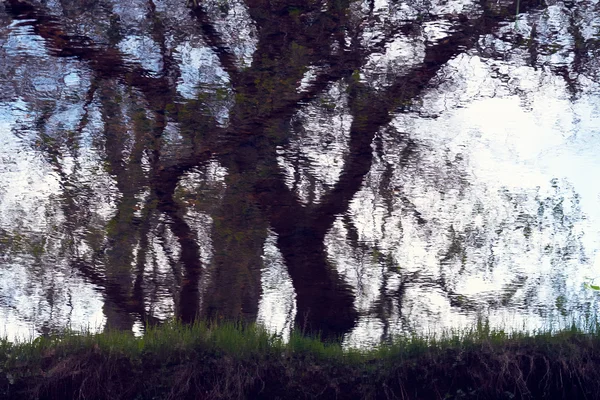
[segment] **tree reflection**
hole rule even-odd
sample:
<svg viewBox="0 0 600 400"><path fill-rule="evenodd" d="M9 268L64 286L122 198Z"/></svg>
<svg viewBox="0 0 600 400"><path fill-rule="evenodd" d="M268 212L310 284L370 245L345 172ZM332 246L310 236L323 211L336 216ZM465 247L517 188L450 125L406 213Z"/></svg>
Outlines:
<svg viewBox="0 0 600 400"><path fill-rule="evenodd" d="M444 13L433 13L427 1L399 18L401 4L390 2L388 14L375 12L375 1L269 1L265 0L186 2L164 1L133 2L128 9L117 1L52 3L6 0L7 24L27 27L42 40L46 54L34 61L44 73L52 75L51 63L67 63L87 81L84 93L47 99L39 92L13 87L11 96L22 96L34 114L38 150L58 175L61 183L64 242L71 264L85 279L103 289L107 327L131 330L136 319L158 324L162 317L155 310L161 298L170 297L177 317L188 324L198 318L256 320L261 292L262 253L269 229L273 229L296 294L296 325L330 339L347 333L356 325L355 289L342 277L327 255L326 237L339 217L348 215L350 204L364 184L383 145L379 135L398 113L409 112L425 90L440 84L439 72L454 58L468 51L492 59L526 51L530 65L539 69L552 53L552 45L535 30L546 6L541 1L477 1ZM299 188L299 170L292 186L281 166L280 150L289 146L304 125L297 112L308 105L351 117L346 148L338 179L326 185L313 176L308 195L303 198ZM212 51L226 77L219 82L195 87L195 98L185 98L178 89L183 75L176 49L190 38L198 39ZM573 63L552 68L554 73L563 77L576 97L581 76L593 77L597 41L584 39L578 22L581 12L574 6L566 32L572 40ZM372 311L385 322L402 301L407 282L436 286L459 307L461 302L442 272L437 280L414 273L404 274L395 290L384 290L395 266L387 258L375 257L384 268L381 297ZM86 145L95 148L100 158L94 162L115 181L115 211L105 221L93 209L94 182L83 176L82 167ZM375 73L368 65L375 55L387 52L399 38L416 44L413 62ZM205 259L196 226L190 224L191 211L210 217L211 258ZM144 60L134 60L122 49L125 36L151 41L159 56L140 50ZM462 244L470 233L451 229L452 244L441 258L443 264L464 256ZM78 121L68 129L55 120L69 101L78 108ZM506 29L516 14L532 21L528 37ZM401 133L400 166L415 154L416 143ZM392 167L384 173L380 191L391 211L394 194L390 189ZM427 39L424 27L443 22L447 28L441 39ZM347 102L343 108L327 102L326 93L335 86ZM428 223L406 196L401 196L404 207L423 225ZM191 191L182 186L181 181L192 173L204 176ZM243 42L256 41L249 64L244 61ZM215 162L227 172L221 181L207 172ZM169 254L166 261L155 260L155 244ZM344 218L350 236L353 232L351 219ZM35 80L36 72L22 72L27 79ZM500 42L513 47L509 50L496 48ZM251 27L236 32L235 24ZM170 233L178 245L168 245ZM152 55L156 69L147 66ZM20 61L15 55L7 63Z"/></svg>

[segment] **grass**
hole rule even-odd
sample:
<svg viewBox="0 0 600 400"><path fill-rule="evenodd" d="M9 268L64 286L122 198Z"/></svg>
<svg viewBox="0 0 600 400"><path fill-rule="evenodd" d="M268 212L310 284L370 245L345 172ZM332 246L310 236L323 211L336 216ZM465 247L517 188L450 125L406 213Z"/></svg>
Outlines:
<svg viewBox="0 0 600 400"><path fill-rule="evenodd" d="M581 399L600 399L600 326L597 322L577 324L561 331L519 332L506 333L481 323L469 330L448 332L438 337L399 337L385 345L366 350L345 348L294 332L287 343L256 326L228 323L210 325L202 322L191 326L172 323L148 330L142 338L121 331L95 334L68 331L60 335L15 343L0 339L0 398L9 399L323 399L512 399L520 398Z"/></svg>

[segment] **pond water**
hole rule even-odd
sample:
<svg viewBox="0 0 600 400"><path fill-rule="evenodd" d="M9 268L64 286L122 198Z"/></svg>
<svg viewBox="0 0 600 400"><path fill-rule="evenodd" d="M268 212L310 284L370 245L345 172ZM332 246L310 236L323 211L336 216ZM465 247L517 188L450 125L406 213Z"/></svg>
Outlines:
<svg viewBox="0 0 600 400"><path fill-rule="evenodd" d="M600 111L599 60L600 14L597 2L440 2L419 3L378 1L273 3L213 0L197 5L180 0L59 2L7 0L0 8L0 331L11 338L50 333L66 327L117 328L142 333L144 323L157 324L174 317L189 323L196 318L255 320L285 336L294 325L330 337L344 335L348 344L373 344L399 333L427 333L472 326L483 317L492 327L529 330L556 326L596 315L599 295L585 284L600 284Z"/></svg>

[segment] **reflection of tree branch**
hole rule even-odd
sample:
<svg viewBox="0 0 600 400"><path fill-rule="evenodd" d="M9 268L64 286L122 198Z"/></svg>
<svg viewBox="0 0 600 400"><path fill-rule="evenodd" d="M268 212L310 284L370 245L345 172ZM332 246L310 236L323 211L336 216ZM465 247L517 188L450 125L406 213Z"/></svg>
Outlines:
<svg viewBox="0 0 600 400"><path fill-rule="evenodd" d="M86 62L89 67L94 71L97 79L117 78L123 83L137 87L143 93L153 111L165 115L165 108L167 104L174 107L173 114L177 115L181 106L179 102L174 101L176 95L174 87L176 79L179 74L178 68L172 56L165 46L164 27L162 23L156 22L153 27L153 33L155 38L161 46L164 68L161 76L152 77L152 72L131 61L125 61L125 56L119 51L113 48L96 44L92 39L82 36L70 35L64 31L59 21L54 17L46 15L29 3L21 0L8 0L8 9L16 19L23 20L22 24L30 25L36 33L47 41L50 53L57 57L73 57ZM179 176L200 163L205 159L204 153L214 153L213 144L214 135L207 135L208 140L203 141L202 149L183 160L181 165L176 168L179 172ZM210 129L216 133L219 132L215 124L215 129ZM204 141L208 148L204 148Z"/></svg>
<svg viewBox="0 0 600 400"><path fill-rule="evenodd" d="M371 144L377 131L392 120L392 114L398 107L403 108L417 97L427 86L430 81L448 61L474 44L479 36L493 31L503 19L498 18L497 14L490 12L474 21L462 20L461 26L456 28L455 33L427 48L423 62L398 78L389 88L381 93L376 93L358 82L351 82L352 87L350 104L351 112L354 118L351 127L348 157L344 165L340 178L331 191L325 195L313 216L314 223L319 225L320 234L324 235L338 215L346 210L355 193L360 189L364 177L371 168L372 158ZM526 11L527 4L523 4L521 10Z"/></svg>
<svg viewBox="0 0 600 400"><path fill-rule="evenodd" d="M79 146L75 145L75 142L82 136L83 132L89 121L89 108L93 101L98 87L98 82L94 79L93 79L86 93L85 100L83 104L82 103L83 114L79 120L74 132L70 134L67 140L67 146L71 152L71 155L76 163L78 163L78 152Z"/></svg>
<svg viewBox="0 0 600 400"><path fill-rule="evenodd" d="M147 322L152 325L156 325L160 323L158 319L146 313L142 303L134 300L129 296L123 293L121 285L112 281L95 270L95 267L88 264L85 260L79 259L74 259L72 264L76 269L86 280L95 285L104 289L103 294L107 297L112 299L114 303L128 313L139 315L141 320Z"/></svg>
<svg viewBox="0 0 600 400"><path fill-rule="evenodd" d="M105 78L117 78L142 90L151 104L154 99L169 97L174 97L174 91L164 76L153 78L152 73L136 63L127 61L121 52L113 48L98 45L89 37L70 35L64 31L59 21L54 17L44 14L33 5L27 2L19 0L7 0L8 6L8 11L12 13L14 18L20 20L22 24L31 26L36 34L45 39L50 53L56 57L75 58L88 62L88 66L93 70L98 77Z"/></svg>
<svg viewBox="0 0 600 400"><path fill-rule="evenodd" d="M159 46L162 59L162 77L170 79L169 86L174 86L180 75L180 71L179 66L172 53L168 48L165 34L166 28L156 11L156 6L153 0L148 0L149 10L147 17L152 22L151 27L152 36L154 40Z"/></svg>
<svg viewBox="0 0 600 400"><path fill-rule="evenodd" d="M382 340L389 339L389 318L392 313L392 308L395 306L398 312L398 317L404 326L410 329L408 322L410 316L403 313L403 305L406 298L407 289L410 287L420 287L428 290L437 289L442 291L447 297L451 307L455 307L461 311L480 311L480 307L476 298L463 295L452 290L443 277L436 278L424 275L418 271L410 272L406 272L398 274L400 281L396 288L388 292L386 288L391 270L391 265L387 264L383 264L383 282L380 288L380 294L379 298L372 309L380 319L384 325L384 332L382 336Z"/></svg>
<svg viewBox="0 0 600 400"><path fill-rule="evenodd" d="M180 310L179 298L178 293L179 295L182 283L182 273L180 260L175 259L172 250L173 250L169 245L169 240L167 236L167 227L165 223L161 223L157 228L156 235L160 238L159 242L168 262L172 276L172 280L168 279L165 283L169 292L172 297L175 310Z"/></svg>
<svg viewBox="0 0 600 400"><path fill-rule="evenodd" d="M307 2L299 6L303 11L303 15L314 15L318 16L309 26L296 27L305 23L301 19L291 17L285 4L272 4L261 1L248 1L247 4L259 27L259 39L252 66L242 71L237 68L234 55L224 42L201 5L193 8L192 12L200 24L206 42L216 53L224 70L229 74L234 91L248 98L265 96L265 93L254 93L250 90L255 86L254 82L265 65L265 60L279 60L275 62L284 73L286 80L294 77L294 83L287 88L279 87L278 98L269 112L260 114L261 126L274 119L281 119L292 114L300 104L312 100L332 82L352 73L357 60L351 60L354 55L348 52L342 52L338 55L331 54L330 47L333 38L332 34L340 34L339 25L344 23L347 18L345 7L338 9L331 4L326 12L321 11L321 5ZM306 90L299 93L296 89L304 73L297 73L308 66L317 63L325 66L323 70ZM288 59L289 45L303 46L308 50L302 64L295 65ZM240 125L227 131L239 132ZM289 70L290 65L297 69L293 72ZM252 113L246 114L256 121ZM271 72L280 72L274 67ZM268 19L264 15L272 15ZM281 34L282 30L286 30L285 34Z"/></svg>
<svg viewBox="0 0 600 400"><path fill-rule="evenodd" d="M211 47L218 57L222 67L228 74L232 82L237 82L239 72L235 62L235 56L223 41L221 37L211 22L207 14L200 4L200 6L193 7L192 12L198 21L203 32L206 43Z"/></svg>

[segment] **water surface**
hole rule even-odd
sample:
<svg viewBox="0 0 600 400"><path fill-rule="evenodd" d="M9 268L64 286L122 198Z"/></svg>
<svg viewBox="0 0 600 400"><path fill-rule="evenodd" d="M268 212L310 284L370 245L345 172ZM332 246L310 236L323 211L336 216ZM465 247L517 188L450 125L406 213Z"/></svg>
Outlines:
<svg viewBox="0 0 600 400"><path fill-rule="evenodd" d="M285 335L293 325L331 337L346 335L347 343L376 343L398 333L433 331L471 325L482 317L498 328L533 329L596 313L597 293L583 286L600 279L600 190L597 151L600 146L600 91L598 85L598 6L592 1L551 3L471 2L416 4L405 2L310 2L297 6L237 1L206 1L199 8L179 1L32 2L9 0L0 7L0 308L8 336L46 334L70 325L142 331L144 323L157 324L174 317L190 322L197 318L256 320Z"/></svg>

